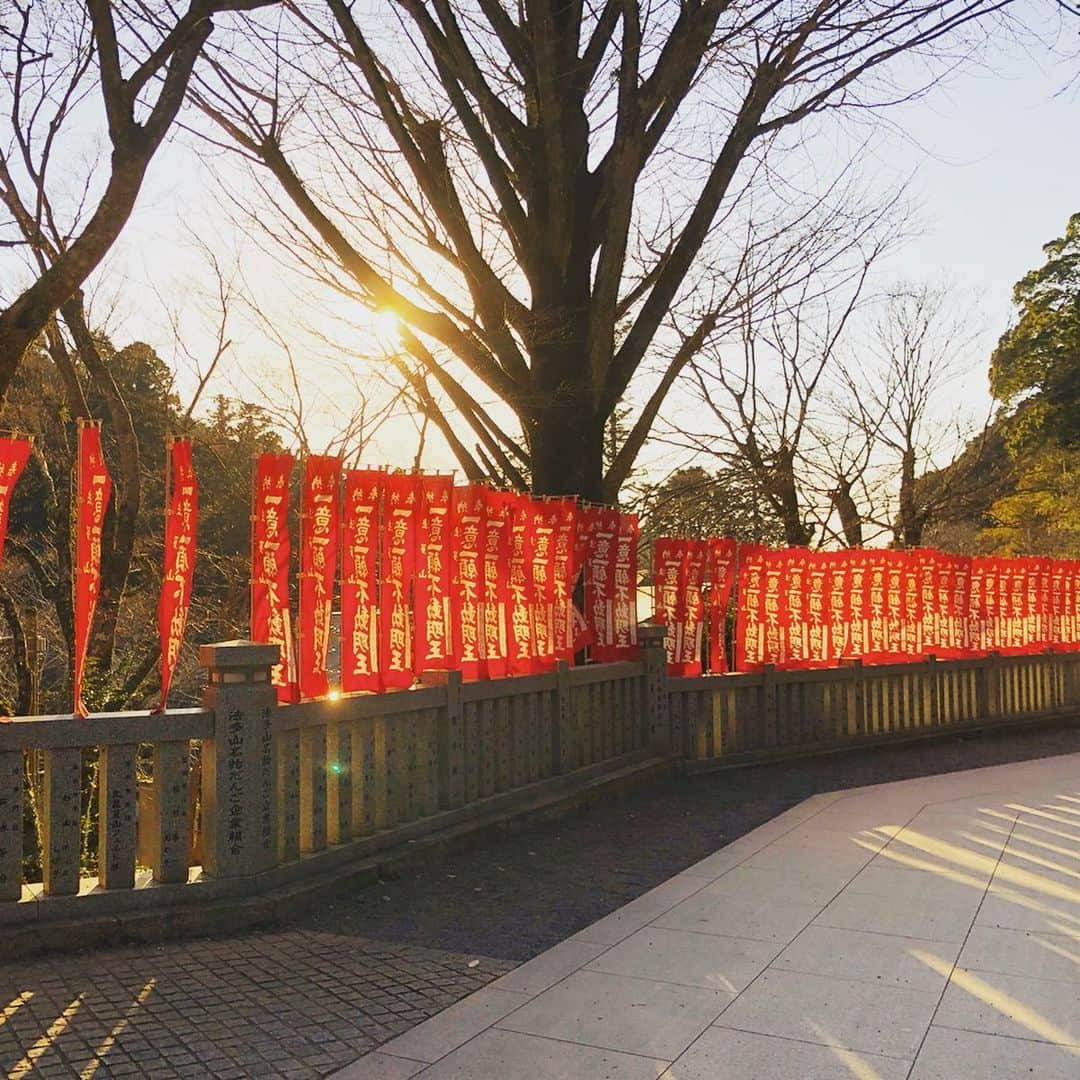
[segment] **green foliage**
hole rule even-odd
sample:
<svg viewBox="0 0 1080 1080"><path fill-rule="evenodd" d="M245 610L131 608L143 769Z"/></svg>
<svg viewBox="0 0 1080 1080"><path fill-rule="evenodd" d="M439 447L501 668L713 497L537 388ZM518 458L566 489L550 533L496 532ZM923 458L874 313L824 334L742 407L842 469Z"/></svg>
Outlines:
<svg viewBox="0 0 1080 1080"><path fill-rule="evenodd" d="M1080 556L1080 340L1080 213L1070 216L1064 235L1045 245L1046 263L1023 277L1014 288L1014 302L1019 309L1016 323L1002 336L991 357L990 382L992 393L1008 407L1001 424L1009 452L1008 485L989 506L980 540L990 548L1006 554L1039 553L1068 557Z"/></svg>
<svg viewBox="0 0 1080 1080"><path fill-rule="evenodd" d="M703 538L714 536L733 537L741 541L779 544L783 542L783 526L772 512L748 475L735 469L722 469L712 474L699 466L678 469L662 483L647 487L643 501L643 535L650 540L660 536L677 536Z"/></svg>
<svg viewBox="0 0 1080 1080"><path fill-rule="evenodd" d="M171 370L149 345L136 342L118 350L102 335L95 342L132 416L141 458L141 501L135 547L120 609L115 653L107 670L90 660L83 694L91 710L144 704L153 694L157 641L156 610L161 577L165 482L165 439L170 433L191 435L200 487L199 555L187 639L174 684L175 704L194 703L201 678L194 655L197 643L246 634L248 614L249 491L253 455L282 447L265 411L248 403L218 396L202 414L188 418L174 390ZM15 491L11 509L9 545L0 573L22 612L36 611L45 642L39 708L44 713L70 710L69 612L60 611L55 595L71 588L63 579L62 545L69 543L69 530L64 527L61 501L70 489L77 434L64 386L47 352L35 349L28 353L0 415L0 426L32 432L45 464L32 460ZM7 649L0 646L0 702L13 697L15 684ZM91 414L108 418L106 404L89 378L84 388ZM106 418L103 445L114 476L119 475L115 441ZM0 638L8 629L0 621Z"/></svg>
<svg viewBox="0 0 1080 1080"><path fill-rule="evenodd" d="M1064 236L1045 244L1046 261L1043 266L1028 273L1014 288L1014 302L1020 311L1017 322L1001 338L991 358L990 382L992 393L1010 409L1010 435L1018 449L1050 442L1064 448L1080 448L1080 253L1080 212L1069 218Z"/></svg>
<svg viewBox="0 0 1080 1080"><path fill-rule="evenodd" d="M1014 486L1011 492L994 502L989 513L991 523L983 535L993 550L1006 554L1042 554L1073 558L1080 557L1080 452L1051 445L1029 449L1018 456L1013 466Z"/></svg>

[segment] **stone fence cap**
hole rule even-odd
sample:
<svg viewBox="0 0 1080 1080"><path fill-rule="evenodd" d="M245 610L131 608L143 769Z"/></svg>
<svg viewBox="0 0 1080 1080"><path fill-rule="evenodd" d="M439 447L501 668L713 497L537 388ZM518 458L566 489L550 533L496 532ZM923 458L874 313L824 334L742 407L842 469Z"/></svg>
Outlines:
<svg viewBox="0 0 1080 1080"><path fill-rule="evenodd" d="M263 669L271 667L281 662L280 646L276 644L257 643L245 640L234 640L224 642L205 644L199 646L199 661L202 666L209 669Z"/></svg>
<svg viewBox="0 0 1080 1080"><path fill-rule="evenodd" d="M653 643L663 641L666 635L666 628L663 624L647 623L641 623L637 629L639 641L643 643Z"/></svg>

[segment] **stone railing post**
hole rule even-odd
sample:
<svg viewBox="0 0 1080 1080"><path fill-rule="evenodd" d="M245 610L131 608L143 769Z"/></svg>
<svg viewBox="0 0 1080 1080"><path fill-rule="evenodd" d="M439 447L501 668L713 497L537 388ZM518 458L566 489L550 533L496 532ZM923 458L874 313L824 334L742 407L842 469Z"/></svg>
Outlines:
<svg viewBox="0 0 1080 1080"><path fill-rule="evenodd" d="M277 865L278 814L277 773L274 716L277 705L276 691L270 681L270 668L279 661L279 646L240 641L201 645L200 662L208 670L208 683L203 692L203 707L214 712L214 736L202 742L202 826L204 870L216 878L233 878L253 875Z"/></svg>
<svg viewBox="0 0 1080 1080"><path fill-rule="evenodd" d="M664 645L666 630L665 626L648 623L638 625L638 639L642 660L645 666L645 709L647 718L649 741L653 748L665 754L682 753L682 744L677 732L672 731L666 656Z"/></svg>

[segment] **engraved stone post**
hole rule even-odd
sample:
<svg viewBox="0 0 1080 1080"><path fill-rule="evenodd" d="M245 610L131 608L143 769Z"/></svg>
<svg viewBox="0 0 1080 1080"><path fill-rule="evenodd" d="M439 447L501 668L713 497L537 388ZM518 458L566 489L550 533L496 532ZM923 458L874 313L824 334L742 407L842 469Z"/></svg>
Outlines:
<svg viewBox="0 0 1080 1080"><path fill-rule="evenodd" d="M269 681L270 668L279 661L279 646L235 641L200 646L200 661L209 671L209 684L204 690L203 705L215 713L214 735L202 743L202 787L204 870L215 878L247 877L276 866L278 838L277 772L274 719L277 706L275 689Z"/></svg>
<svg viewBox="0 0 1080 1080"><path fill-rule="evenodd" d="M189 875L190 800L190 750L187 740L154 743L152 761L154 798L156 813L151 840L151 864L155 883L186 883Z"/></svg>
<svg viewBox="0 0 1080 1080"><path fill-rule="evenodd" d="M640 624L638 628L638 640L645 669L645 692L650 742L654 749L664 754L679 753L682 749L681 742L672 728L667 679L667 664L664 643L666 627L654 624Z"/></svg>
<svg viewBox="0 0 1080 1080"><path fill-rule="evenodd" d="M297 860L300 856L300 790L301 786L300 771L300 733L298 729L280 732L277 740L278 802L278 860L283 863Z"/></svg>
<svg viewBox="0 0 1080 1080"><path fill-rule="evenodd" d="M353 775L351 726L343 722L329 724L326 733L327 777L327 836L330 844L346 843L352 837L352 779Z"/></svg>
<svg viewBox="0 0 1080 1080"><path fill-rule="evenodd" d="M45 842L42 853L44 892L48 896L73 895L79 892L81 835L80 828L80 796L82 753L77 746L45 750L44 814Z"/></svg>
<svg viewBox="0 0 1080 1080"><path fill-rule="evenodd" d="M554 711L552 730L552 769L554 775L560 775L575 767L575 748L572 722L569 677L569 663L561 658L556 664L556 685Z"/></svg>
<svg viewBox="0 0 1080 1080"><path fill-rule="evenodd" d="M99 764L99 882L103 888L132 888L134 884L136 834L135 829L136 816L135 745L107 745L100 749Z"/></svg>
<svg viewBox="0 0 1080 1080"><path fill-rule="evenodd" d="M446 686L446 707L438 709L436 738L438 749L438 781L439 805L441 809L450 809L462 806L465 800L465 776L462 689L463 678L460 671L448 671L430 670L423 673L420 680L424 686Z"/></svg>
<svg viewBox="0 0 1080 1080"><path fill-rule="evenodd" d="M21 894L22 866L23 789L23 755L21 750L0 750L0 900L18 900Z"/></svg>

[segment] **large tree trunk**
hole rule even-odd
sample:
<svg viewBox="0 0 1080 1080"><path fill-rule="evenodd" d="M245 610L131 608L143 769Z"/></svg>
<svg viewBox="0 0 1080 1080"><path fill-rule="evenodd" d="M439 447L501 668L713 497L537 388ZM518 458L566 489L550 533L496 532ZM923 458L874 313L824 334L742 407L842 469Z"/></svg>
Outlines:
<svg viewBox="0 0 1080 1080"><path fill-rule="evenodd" d="M783 527L786 544L791 547L809 547L813 537L812 529L807 527L802 517L792 455L781 455L771 471L768 482L770 499Z"/></svg>
<svg viewBox="0 0 1080 1080"><path fill-rule="evenodd" d="M916 492L916 453L910 446L902 455L899 500L899 518L896 536L899 547L907 549L919 547L922 542L923 529L925 522L918 510Z"/></svg>
<svg viewBox="0 0 1080 1080"><path fill-rule="evenodd" d="M586 501L603 502L603 458L604 420L592 414L590 409L569 403L563 407L547 407L539 411L530 433L532 472L532 490L535 495L578 495Z"/></svg>
<svg viewBox="0 0 1080 1080"><path fill-rule="evenodd" d="M837 485L830 493L830 500L839 516L846 545L852 548L861 546L863 542L863 533L861 516L851 492L852 484L850 480L842 476L837 478Z"/></svg>

